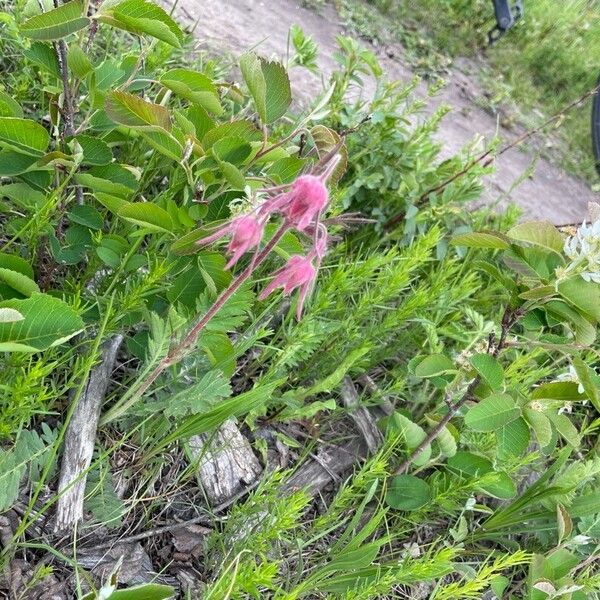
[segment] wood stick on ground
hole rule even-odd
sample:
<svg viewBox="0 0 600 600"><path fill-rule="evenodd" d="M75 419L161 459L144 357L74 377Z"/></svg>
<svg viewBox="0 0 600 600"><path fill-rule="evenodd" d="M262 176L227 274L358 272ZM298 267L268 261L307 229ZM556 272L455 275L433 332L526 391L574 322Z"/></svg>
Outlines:
<svg viewBox="0 0 600 600"><path fill-rule="evenodd" d="M378 427L375 419L372 413L360 403L359 395L353 382L347 375L343 380L340 393L344 406L349 409L349 415L361 433L371 454L375 454L383 442L383 436L381 431Z"/></svg>
<svg viewBox="0 0 600 600"><path fill-rule="evenodd" d="M242 435L234 421L229 420L222 424L215 433L198 435L190 438L189 445L190 451L194 458L199 458L198 471L198 476L207 499L212 506L222 504L241 491L245 486L253 484L260 476L262 472L262 468L247 439Z"/></svg>
<svg viewBox="0 0 600 600"><path fill-rule="evenodd" d="M68 488L58 499L54 530L58 532L72 529L83 516L83 502L87 477L83 474L91 463L96 437L97 428L102 404L108 387L118 351L123 339L123 335L116 335L103 345L100 363L92 369L85 388L65 433L65 440L58 491Z"/></svg>

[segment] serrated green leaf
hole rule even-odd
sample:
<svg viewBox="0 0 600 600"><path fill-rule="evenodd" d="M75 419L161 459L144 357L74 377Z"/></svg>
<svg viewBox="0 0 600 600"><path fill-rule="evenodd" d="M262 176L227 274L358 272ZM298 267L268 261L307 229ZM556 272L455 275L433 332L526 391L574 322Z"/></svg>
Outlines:
<svg viewBox="0 0 600 600"><path fill-rule="evenodd" d="M520 410L512 397L506 394L493 394L483 399L469 409L465 416L465 424L472 429L476 431L487 432L492 432L516 419L520 416Z"/></svg>
<svg viewBox="0 0 600 600"><path fill-rule="evenodd" d="M187 69L178 68L167 71L160 78L160 83L180 96L194 103L198 104L207 110L217 115L221 115L223 111L218 94L217 89L211 80L203 74Z"/></svg>
<svg viewBox="0 0 600 600"><path fill-rule="evenodd" d="M507 235L511 239L532 244L539 247L561 254L563 249L564 243L563 237L553 224L548 221L539 221L535 222L528 222L519 224L508 231Z"/></svg>
<svg viewBox="0 0 600 600"><path fill-rule="evenodd" d="M267 61L250 52L243 55L240 59L240 68L245 81L253 98L256 109L262 122L266 124L271 123L284 115L291 102L291 92L289 80L286 70L280 63Z"/></svg>
<svg viewBox="0 0 600 600"><path fill-rule="evenodd" d="M50 139L49 134L45 128L32 120L13 117L0 117L0 145L31 156L41 157L47 149Z"/></svg>
<svg viewBox="0 0 600 600"><path fill-rule="evenodd" d="M285 114L292 100L290 82L286 69L280 62L272 61L267 61L261 58L260 63L266 86L266 118L265 123L269 124L274 122Z"/></svg>
<svg viewBox="0 0 600 600"><path fill-rule="evenodd" d="M60 78L60 68L55 50L48 44L41 42L33 42L29 48L23 51L24 56L49 73L56 78Z"/></svg>
<svg viewBox="0 0 600 600"><path fill-rule="evenodd" d="M117 90L108 93L105 100L105 110L109 117L115 122L126 126L135 128L158 127L167 131L171 131L171 119L168 109L160 105L149 102L144 100L138 96Z"/></svg>
<svg viewBox="0 0 600 600"><path fill-rule="evenodd" d="M139 35L146 34L163 41L175 47L180 47L183 39L182 31L172 18L161 8L152 2L144 0L126 0L117 4L110 3L106 9L101 9L97 16L98 20L106 23L116 28L122 29Z"/></svg>
<svg viewBox="0 0 600 600"><path fill-rule="evenodd" d="M32 39L46 41L61 39L86 27L90 24L90 20L83 15L83 4L77 0L73 0L51 10L30 18L20 28L23 35Z"/></svg>
<svg viewBox="0 0 600 600"><path fill-rule="evenodd" d="M104 220L100 212L90 205L83 204L81 205L76 205L71 208L68 213L69 220L94 230L99 230L103 227Z"/></svg>

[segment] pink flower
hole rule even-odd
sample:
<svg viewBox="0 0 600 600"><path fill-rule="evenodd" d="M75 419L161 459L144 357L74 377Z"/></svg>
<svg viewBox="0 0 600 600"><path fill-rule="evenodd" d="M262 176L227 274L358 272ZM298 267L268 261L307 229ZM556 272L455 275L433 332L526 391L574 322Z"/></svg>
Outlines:
<svg viewBox="0 0 600 600"><path fill-rule="evenodd" d="M276 272L274 278L267 286L260 295L260 300L264 299L279 287L283 287L283 294L289 296L294 289L298 288L300 289L297 307L297 318L300 319L304 302L309 291L316 276L316 270L309 258L297 255L293 255L288 261L284 267Z"/></svg>
<svg viewBox="0 0 600 600"><path fill-rule="evenodd" d="M302 231L309 226L325 207L328 201L328 192L325 186L322 178L312 175L304 175L297 178L293 184L291 190L287 195L289 203L283 211L288 220L297 230Z"/></svg>
<svg viewBox="0 0 600 600"><path fill-rule="evenodd" d="M225 268L228 269L234 265L241 257L244 253L258 246L263 236L264 228L264 223L249 215L244 215L234 219L213 234L202 239L197 242L200 245L204 245L209 244L227 235L231 235L231 239L227 250L232 256Z"/></svg>

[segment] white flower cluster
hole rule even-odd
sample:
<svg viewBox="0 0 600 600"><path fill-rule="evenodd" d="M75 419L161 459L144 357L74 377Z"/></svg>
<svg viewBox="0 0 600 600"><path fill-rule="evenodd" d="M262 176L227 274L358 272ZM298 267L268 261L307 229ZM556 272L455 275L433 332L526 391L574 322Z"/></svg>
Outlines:
<svg viewBox="0 0 600 600"><path fill-rule="evenodd" d="M588 282L600 283L600 217L590 224L584 223L577 229L576 233L565 241L564 252L572 261L564 271L564 275L576 273L580 274L583 279Z"/></svg>

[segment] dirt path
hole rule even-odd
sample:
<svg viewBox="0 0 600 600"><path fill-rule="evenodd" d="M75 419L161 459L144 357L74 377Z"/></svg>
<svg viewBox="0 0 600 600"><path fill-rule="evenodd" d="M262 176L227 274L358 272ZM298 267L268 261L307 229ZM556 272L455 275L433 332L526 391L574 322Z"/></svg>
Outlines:
<svg viewBox="0 0 600 600"><path fill-rule="evenodd" d="M315 76L303 69L293 69L291 76L295 97L309 99L318 91L336 65L332 57L336 47L335 36L344 32L336 12L329 4L321 15L303 8L295 0L179 0L178 16L191 23L198 22L195 32L201 46L229 54L237 54L254 47L263 55L285 57L287 49L287 34L290 26L296 22L318 43L320 76ZM496 160L496 171L486 182L485 201L503 207L509 202L517 203L523 210L526 218L547 219L559 224L579 222L587 215L587 202L600 198L586 184L544 159L538 159L534 174L512 189L515 183L530 166L536 156L514 148ZM472 77L455 68L448 78L448 85L435 99L429 102L428 112L443 102L451 105L454 109L442 122L438 137L443 144L443 158L452 155L479 134L490 140L497 130L496 119L472 102L478 94L477 85ZM409 81L414 75L402 60L402 53L400 48L392 58L382 52L379 57L386 76L390 79ZM507 131L499 131L504 141L510 141L515 134ZM425 97L426 90L423 84L416 93Z"/></svg>

